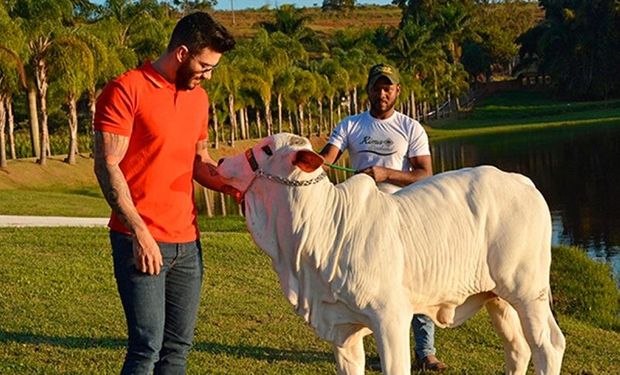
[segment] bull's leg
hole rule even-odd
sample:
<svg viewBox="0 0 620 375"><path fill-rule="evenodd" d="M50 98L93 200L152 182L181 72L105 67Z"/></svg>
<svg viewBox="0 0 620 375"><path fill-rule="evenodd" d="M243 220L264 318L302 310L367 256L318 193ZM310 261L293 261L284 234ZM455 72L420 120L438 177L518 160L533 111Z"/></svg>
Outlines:
<svg viewBox="0 0 620 375"><path fill-rule="evenodd" d="M515 309L503 299L498 297L490 300L485 305L491 318L493 326L503 342L506 371L506 374L515 375L521 375L526 374L528 364L531 352L522 330L518 315Z"/></svg>
<svg viewBox="0 0 620 375"><path fill-rule="evenodd" d="M335 356L338 374L341 375L364 375L365 355L363 344L363 338L366 333L361 330L359 330L348 337L342 345L332 344L333 350Z"/></svg>
<svg viewBox="0 0 620 375"><path fill-rule="evenodd" d="M382 371L383 375L411 375L411 369L410 339L409 336L412 314L392 310L392 313L385 313L377 320L373 330L381 361Z"/></svg>
<svg viewBox="0 0 620 375"><path fill-rule="evenodd" d="M536 375L555 375L560 374L561 364L565 346L565 339L556 322L552 314L548 300L541 298L537 298L536 300L524 301L516 307L526 339L531 349Z"/></svg>

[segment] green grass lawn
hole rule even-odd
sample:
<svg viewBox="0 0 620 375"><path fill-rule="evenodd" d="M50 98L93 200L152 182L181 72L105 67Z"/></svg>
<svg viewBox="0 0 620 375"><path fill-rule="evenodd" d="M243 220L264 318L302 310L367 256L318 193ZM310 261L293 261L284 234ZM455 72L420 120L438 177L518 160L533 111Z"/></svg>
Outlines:
<svg viewBox="0 0 620 375"><path fill-rule="evenodd" d="M123 359L125 340L125 323L112 272L111 254L106 230L101 228L1 228L0 236L0 374L117 374ZM298 317L283 296L268 257L254 246L240 218L231 217L224 219L210 219L202 223L205 229L218 230L203 233L206 270L194 350L190 354L189 374L334 374L335 370L330 346L315 337L314 332ZM484 311L458 329L438 330L436 340L439 354L451 367L447 374L503 374L503 357L501 343L491 328L488 317ZM592 326L565 315L559 315L559 323L567 339L567 350L562 374L620 374L620 334ZM369 355L376 355L374 340L369 337L366 342Z"/></svg>
<svg viewBox="0 0 620 375"><path fill-rule="evenodd" d="M0 374L114 374L119 372L125 346L125 324L113 277L110 251L106 229L99 228L0 228ZM203 287L203 300L194 348L190 357L189 374L313 374L336 373L330 346L316 337L283 297L269 259L254 246L242 220L237 217L207 219L201 214L200 224L204 232L206 278ZM428 132L433 141L454 137L483 135L494 148L502 133L520 131L550 129L566 127L584 129L591 125L616 126L620 124L620 101L566 104L535 93L504 93L482 101L475 111L459 118L436 122ZM60 158L51 159L48 167L40 167L30 159L10 161L8 168L0 170L0 214L83 216L108 216L109 209L98 188L92 170L92 160L84 157L74 167L63 164ZM438 355L452 367L446 374L503 374L503 356L500 342L492 330L486 313L482 312L461 328L437 331ZM559 321L568 343L562 374L620 374L620 333L595 327L573 315L559 314ZM572 296L581 294L596 298L599 289L589 284L589 277L569 253L557 253L563 259L562 287L573 290ZM214 158L240 152L254 141L244 141L234 149L213 150ZM557 301L584 310L595 305L578 305L556 292ZM370 336L366 341L369 355L377 355L374 341ZM318 150L325 139L312 138Z"/></svg>
<svg viewBox="0 0 620 375"><path fill-rule="evenodd" d="M567 102L556 100L541 92L504 92L482 100L471 112L462 114L458 117L434 121L427 129L431 141L438 141L452 138L487 135L501 135L502 133L541 130L546 129L608 125L620 125L620 100L600 102Z"/></svg>

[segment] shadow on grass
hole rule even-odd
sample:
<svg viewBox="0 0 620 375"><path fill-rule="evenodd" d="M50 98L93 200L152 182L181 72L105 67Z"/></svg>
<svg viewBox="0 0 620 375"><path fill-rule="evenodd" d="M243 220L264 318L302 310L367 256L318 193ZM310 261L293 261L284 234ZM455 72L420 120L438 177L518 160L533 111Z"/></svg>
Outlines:
<svg viewBox="0 0 620 375"><path fill-rule="evenodd" d="M326 362L333 361L333 356L331 352L309 351L300 351L286 350L260 346L238 345L229 345L211 342L200 342L195 344L192 350L217 355L222 355L231 356L239 358L249 358L269 362L288 361L305 363ZM109 337L99 338L78 337L70 336L48 336L44 335L20 332L12 332L0 331L0 344L16 343L20 344L43 345L47 345L56 346L68 349L111 349L116 350L126 348L126 340L121 338L113 338Z"/></svg>
<svg viewBox="0 0 620 375"><path fill-rule="evenodd" d="M197 351L206 352L217 355L224 355L242 358L249 358L258 360L271 362L288 361L306 363L325 362L329 362L333 361L333 355L331 352L311 351L300 351L280 349L259 346L239 345L228 345L219 343L207 342L200 342L195 344L192 350Z"/></svg>
<svg viewBox="0 0 620 375"><path fill-rule="evenodd" d="M61 336L49 336L37 334L20 332L12 332L0 331L0 344L11 343L28 344L39 345L48 345L57 346L70 349L96 349L100 348L107 349L118 349L125 348L127 340L119 338L93 338L83 337Z"/></svg>

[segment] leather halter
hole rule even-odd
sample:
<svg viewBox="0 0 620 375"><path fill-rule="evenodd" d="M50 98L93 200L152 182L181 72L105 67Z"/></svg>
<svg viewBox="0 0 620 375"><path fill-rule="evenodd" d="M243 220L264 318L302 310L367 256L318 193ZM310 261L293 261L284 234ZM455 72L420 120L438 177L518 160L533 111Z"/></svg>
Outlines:
<svg viewBox="0 0 620 375"><path fill-rule="evenodd" d="M248 162L253 172L256 172L259 168L258 164L254 155L252 148L250 148L245 151L245 155Z"/></svg>

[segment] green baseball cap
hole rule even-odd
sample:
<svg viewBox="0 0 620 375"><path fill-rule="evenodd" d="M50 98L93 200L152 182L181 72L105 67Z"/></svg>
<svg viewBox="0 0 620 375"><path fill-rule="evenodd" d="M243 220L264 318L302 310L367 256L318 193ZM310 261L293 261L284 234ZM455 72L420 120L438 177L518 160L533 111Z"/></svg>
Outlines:
<svg viewBox="0 0 620 375"><path fill-rule="evenodd" d="M369 73L367 87L370 88L373 86L380 77L385 77L393 84L400 84L400 77L398 72L396 68L390 65L381 63L374 66L370 68Z"/></svg>

